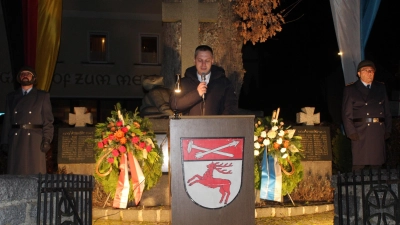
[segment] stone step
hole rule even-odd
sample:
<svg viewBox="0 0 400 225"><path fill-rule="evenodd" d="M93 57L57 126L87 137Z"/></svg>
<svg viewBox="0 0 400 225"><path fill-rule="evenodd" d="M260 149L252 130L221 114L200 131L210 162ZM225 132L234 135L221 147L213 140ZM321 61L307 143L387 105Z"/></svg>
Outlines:
<svg viewBox="0 0 400 225"><path fill-rule="evenodd" d="M98 220L112 220L136 222L171 222L170 191L170 182L168 174L163 174L158 183L151 189L144 192L141 200L138 206L134 207L129 207L126 209L117 209L110 207L93 207L93 221ZM318 213L330 211L334 209L333 204L325 204L305 206L293 206L289 203L290 207L286 204L278 205L278 202L277 205L255 208L255 218L272 217L281 217L294 216Z"/></svg>
<svg viewBox="0 0 400 225"><path fill-rule="evenodd" d="M115 209L110 207L102 208L93 208L93 221L99 221L103 220L114 221L137 222L171 222L171 210L169 206L148 207L142 206L135 207L124 209ZM302 215L319 213L326 212L334 210L334 204L322 204L324 205L307 206L279 207L275 207L255 208L255 218L272 217L280 217L297 216Z"/></svg>

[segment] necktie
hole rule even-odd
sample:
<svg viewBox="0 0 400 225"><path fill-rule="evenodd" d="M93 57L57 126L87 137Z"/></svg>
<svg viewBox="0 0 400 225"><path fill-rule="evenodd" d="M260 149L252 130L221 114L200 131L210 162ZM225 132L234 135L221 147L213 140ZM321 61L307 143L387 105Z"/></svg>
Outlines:
<svg viewBox="0 0 400 225"><path fill-rule="evenodd" d="M27 91L24 91L23 95L25 95L23 96L27 95Z"/></svg>
<svg viewBox="0 0 400 225"><path fill-rule="evenodd" d="M370 89L370 85L368 83L367 88Z"/></svg>

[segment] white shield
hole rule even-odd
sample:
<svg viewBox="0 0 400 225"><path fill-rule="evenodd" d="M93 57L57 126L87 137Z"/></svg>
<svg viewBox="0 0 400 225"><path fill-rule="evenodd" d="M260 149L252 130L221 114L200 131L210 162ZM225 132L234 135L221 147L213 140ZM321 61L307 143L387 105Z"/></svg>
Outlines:
<svg viewBox="0 0 400 225"><path fill-rule="evenodd" d="M214 209L224 207L231 203L240 191L242 179L243 150L244 142L244 138L182 138L181 143L183 166L183 177L187 194L195 203L205 208Z"/></svg>

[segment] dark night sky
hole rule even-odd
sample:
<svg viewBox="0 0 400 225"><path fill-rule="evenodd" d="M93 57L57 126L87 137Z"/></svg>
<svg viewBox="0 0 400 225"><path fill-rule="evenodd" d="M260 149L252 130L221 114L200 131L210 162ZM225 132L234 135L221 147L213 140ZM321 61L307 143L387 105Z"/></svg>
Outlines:
<svg viewBox="0 0 400 225"><path fill-rule="evenodd" d="M340 58L337 54L339 50L337 43L329 0L303 0L285 19L285 21L294 21L283 25L282 31L264 43L259 43L254 46L250 43L243 48L244 67L248 71L255 71L251 73L256 75L258 70L258 75L245 76L239 104L241 108L264 111L265 116L270 116L271 112L279 106L281 110L281 118L295 123L297 112L300 112L302 107L316 107L315 113L321 113L321 121L337 121L340 111L341 97L344 80L341 69ZM378 13L365 50L366 57L375 61L377 67L376 80L393 83L392 80L399 67L400 33L399 19L396 11L400 5L400 1L382 0ZM294 2L294 0L282 0L280 5L284 6ZM251 68L258 64L255 69Z"/></svg>

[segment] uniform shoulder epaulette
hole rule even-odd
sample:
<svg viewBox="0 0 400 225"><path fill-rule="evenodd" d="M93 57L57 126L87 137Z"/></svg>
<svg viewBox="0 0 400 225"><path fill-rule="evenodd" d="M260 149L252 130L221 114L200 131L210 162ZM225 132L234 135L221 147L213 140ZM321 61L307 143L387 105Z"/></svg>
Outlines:
<svg viewBox="0 0 400 225"><path fill-rule="evenodd" d="M348 86L354 84L356 82L352 82L347 84L345 85Z"/></svg>

